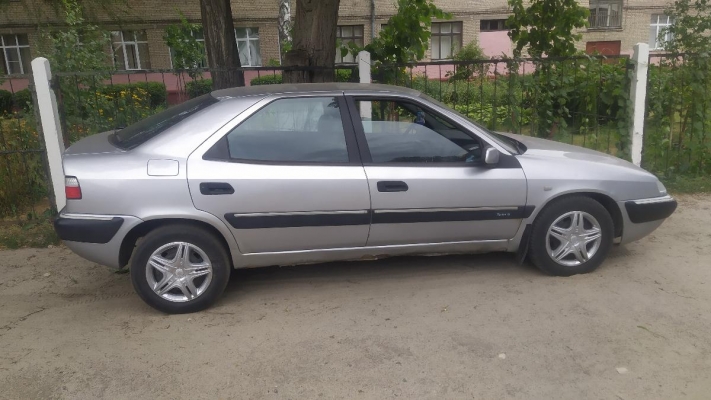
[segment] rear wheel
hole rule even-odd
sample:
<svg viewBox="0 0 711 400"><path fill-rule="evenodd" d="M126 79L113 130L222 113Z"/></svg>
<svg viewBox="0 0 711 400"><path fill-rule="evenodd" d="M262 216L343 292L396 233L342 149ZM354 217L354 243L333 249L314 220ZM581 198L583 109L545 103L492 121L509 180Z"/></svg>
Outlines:
<svg viewBox="0 0 711 400"><path fill-rule="evenodd" d="M154 230L147 234L139 244L130 266L132 282L139 296L150 306L167 313L187 313L199 311L208 307L218 299L227 285L231 268L227 254L220 240L210 232L202 228L189 225L169 225Z"/></svg>
<svg viewBox="0 0 711 400"><path fill-rule="evenodd" d="M612 218L604 206L589 197L581 196L572 196L556 200L550 204L542 211L533 224L529 253L531 261L541 270L551 275L566 276L591 272L597 268L605 259L611 247L613 240L614 230Z"/></svg>

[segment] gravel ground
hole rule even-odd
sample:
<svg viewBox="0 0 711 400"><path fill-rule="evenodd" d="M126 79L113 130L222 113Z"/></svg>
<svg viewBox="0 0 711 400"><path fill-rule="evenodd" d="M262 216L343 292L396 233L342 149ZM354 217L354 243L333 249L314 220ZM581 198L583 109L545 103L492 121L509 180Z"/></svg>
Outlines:
<svg viewBox="0 0 711 400"><path fill-rule="evenodd" d="M681 198L679 211L655 233L639 242L614 249L605 265L592 274L567 278L546 277L530 266L518 266L510 254L409 258L236 271L222 301L204 313L175 316L163 315L146 306L133 292L129 277L80 259L64 247L0 252L0 398L254 398L453 399L457 398L588 399L711 399L711 196L687 196Z"/></svg>

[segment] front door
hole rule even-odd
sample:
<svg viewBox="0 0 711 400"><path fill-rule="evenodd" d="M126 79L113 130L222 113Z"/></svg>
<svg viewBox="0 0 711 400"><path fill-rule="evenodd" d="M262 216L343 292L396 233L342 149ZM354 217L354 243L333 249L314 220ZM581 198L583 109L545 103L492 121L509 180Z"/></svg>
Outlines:
<svg viewBox="0 0 711 400"><path fill-rule="evenodd" d="M242 254L365 246L370 220L370 201L365 173L358 157L354 138L344 134L344 120L348 121L346 127L351 130L343 96L281 98L269 103L232 129L205 154L193 154L188 161L188 181L195 206L220 218L232 229Z"/></svg>
<svg viewBox="0 0 711 400"><path fill-rule="evenodd" d="M485 166L481 156L488 143L417 100L388 97L355 98L349 100L370 189L372 212L372 222L367 246L510 239L515 235L526 213L526 179L518 162L512 155L504 155L499 166Z"/></svg>

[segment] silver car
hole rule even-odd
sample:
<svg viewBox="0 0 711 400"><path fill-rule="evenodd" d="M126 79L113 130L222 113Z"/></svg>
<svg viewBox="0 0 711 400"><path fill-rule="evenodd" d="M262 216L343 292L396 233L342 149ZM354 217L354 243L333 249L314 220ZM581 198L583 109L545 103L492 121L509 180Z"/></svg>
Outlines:
<svg viewBox="0 0 711 400"><path fill-rule="evenodd" d="M232 269L414 254L467 253L502 251L516 253L520 262L526 257L547 274L565 276L590 272L602 263L614 243L623 244L638 240L658 228L677 206L657 177L621 159L587 149L535 138L490 132L417 91L391 86L350 84L264 85L217 91L181 104L126 128L85 138L68 148L63 157L67 202L54 226L67 246L84 258L116 269L129 265L134 289L149 305L167 313L200 311L215 302L224 290Z"/></svg>

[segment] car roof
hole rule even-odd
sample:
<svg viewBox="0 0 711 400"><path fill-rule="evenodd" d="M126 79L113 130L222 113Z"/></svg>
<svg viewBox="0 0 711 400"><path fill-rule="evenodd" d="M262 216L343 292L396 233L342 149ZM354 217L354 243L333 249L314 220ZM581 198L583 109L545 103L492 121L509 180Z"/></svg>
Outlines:
<svg viewBox="0 0 711 400"><path fill-rule="evenodd" d="M278 94L282 94L328 92L361 92L365 94L389 93L396 94L403 94L411 96L419 96L421 92L411 89L397 86L378 84L356 83L347 83L335 82L333 83L310 83L288 84L280 84L258 85L246 87L238 87L213 91L212 94L215 98L229 98L253 96L264 96Z"/></svg>

